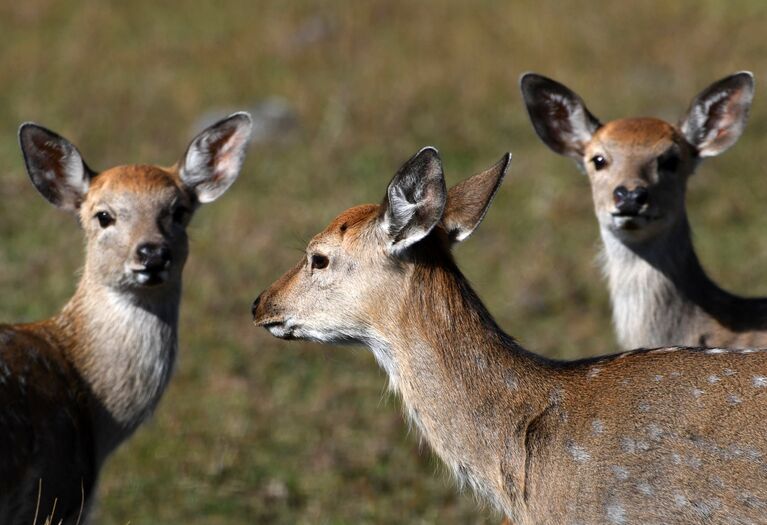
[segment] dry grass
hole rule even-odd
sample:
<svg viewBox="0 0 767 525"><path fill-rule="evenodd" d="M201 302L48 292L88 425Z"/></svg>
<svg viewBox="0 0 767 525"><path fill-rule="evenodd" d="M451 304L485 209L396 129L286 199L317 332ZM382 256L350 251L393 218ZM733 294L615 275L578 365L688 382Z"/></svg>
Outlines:
<svg viewBox="0 0 767 525"><path fill-rule="evenodd" d="M255 146L233 191L195 217L181 323L181 360L178 373L154 420L113 457L102 477L98 510L101 523L361 523L495 523L497 518L457 491L402 421L397 402L384 396L384 377L366 351L281 342L250 326L249 305L256 294L293 263L306 240L346 206L378 200L397 164L428 143L442 150L450 182L492 164L507 149L514 152L511 174L481 229L457 254L462 266L503 326L529 347L550 356L573 357L614 351L607 296L594 260L598 242L587 182L566 160L554 156L535 138L521 104L516 81L524 70L536 70L562 80L583 95L595 113L605 119L631 114L677 118L697 91L715 79L742 68L755 70L759 84L752 120L741 143L720 159L709 161L691 183L690 206L701 258L717 280L735 291L767 294L767 216L762 212L767 193L766 107L761 84L767 77L767 7L761 0L644 2L635 8L624 2L377 1L363 2L257 1L166 3L137 0L129 3L28 1L1 4L0 99L0 318L25 321L51 315L73 291L82 245L75 223L45 204L25 178L14 132L21 120L37 120L76 141L89 164L97 168L133 161L167 163L175 161L194 132L192 123L209 109L247 107L270 95L284 96L300 115L301 129L291 142Z"/></svg>

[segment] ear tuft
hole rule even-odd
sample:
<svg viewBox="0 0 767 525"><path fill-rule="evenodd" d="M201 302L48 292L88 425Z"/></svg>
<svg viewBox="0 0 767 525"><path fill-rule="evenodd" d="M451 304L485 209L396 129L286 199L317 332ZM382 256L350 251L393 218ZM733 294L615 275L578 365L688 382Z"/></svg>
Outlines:
<svg viewBox="0 0 767 525"><path fill-rule="evenodd" d="M29 122L21 124L18 132L19 142L23 155L26 168L32 182L39 192L50 202L61 209L72 211L79 208L87 192L91 178L96 175L85 163L76 147L61 136L37 124Z"/></svg>
<svg viewBox="0 0 767 525"><path fill-rule="evenodd" d="M557 153L571 157L581 163L585 147L601 124L589 111L580 97L564 85L544 76L533 73L524 73L520 79L520 86L529 116L536 132L545 144Z"/></svg>
<svg viewBox="0 0 767 525"><path fill-rule="evenodd" d="M188 148L180 167L180 176L185 185L195 192L200 203L208 203L218 198L231 186L238 176L243 163L252 132L252 118L247 112L238 112L212 125L195 137Z"/></svg>
<svg viewBox="0 0 767 525"><path fill-rule="evenodd" d="M689 143L696 147L701 157L715 156L723 152L734 144L742 133L747 122L754 93L754 77L751 72L743 71L722 79L712 84L695 97L686 115L680 122L680 129Z"/></svg>
<svg viewBox="0 0 767 525"><path fill-rule="evenodd" d="M508 170L511 160L511 153L506 153L494 166L455 185L449 190L442 223L451 240L455 242L461 242L470 236L483 220Z"/></svg>
<svg viewBox="0 0 767 525"><path fill-rule="evenodd" d="M382 206L383 213L380 219L380 223L391 243L391 251L396 253L401 251L425 237L440 220L446 201L446 189L441 161L437 150L432 147L425 147L412 157L402 166L389 184Z"/></svg>

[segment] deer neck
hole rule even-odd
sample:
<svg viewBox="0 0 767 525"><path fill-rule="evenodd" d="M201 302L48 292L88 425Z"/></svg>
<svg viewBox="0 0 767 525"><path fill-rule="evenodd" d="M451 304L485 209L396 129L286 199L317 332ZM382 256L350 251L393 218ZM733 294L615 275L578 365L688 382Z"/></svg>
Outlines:
<svg viewBox="0 0 767 525"><path fill-rule="evenodd" d="M74 296L54 320L63 336L65 350L90 390L93 397L94 426L100 457L104 457L132 433L151 413L158 402L168 382L173 369L177 348L177 328L181 283L167 283L162 290L130 291L92 283L84 276Z"/></svg>
<svg viewBox="0 0 767 525"><path fill-rule="evenodd" d="M604 247L602 261L604 273L608 281L613 311L613 322L620 343L624 348L655 347L670 345L702 345L701 334L705 333L718 311L724 311L736 298L720 289L705 273L693 248L688 220L685 216L667 232L649 242L626 244L605 228L600 228Z"/></svg>
<svg viewBox="0 0 767 525"><path fill-rule="evenodd" d="M538 386L548 380L539 371L536 358L526 352L509 336L502 332L458 270L435 266L417 268L402 302L392 305L386 317L392 320L391 326L376 327L380 335L371 347L389 376L391 388L401 395L407 415L462 484L467 484L501 509L510 509L509 494L516 490L507 483L518 474L524 453L523 446L515 443L508 429L525 428L532 415L545 410L546 399L533 399L520 393L538 391ZM513 457L510 477L503 473L509 457Z"/></svg>

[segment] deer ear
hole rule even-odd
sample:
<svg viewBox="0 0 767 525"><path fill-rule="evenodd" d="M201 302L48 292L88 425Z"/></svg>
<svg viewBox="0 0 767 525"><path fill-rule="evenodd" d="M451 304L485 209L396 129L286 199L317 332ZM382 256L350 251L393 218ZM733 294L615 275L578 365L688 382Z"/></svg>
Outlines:
<svg viewBox="0 0 767 525"><path fill-rule="evenodd" d="M19 141L27 171L35 187L47 200L59 208L70 211L78 209L83 201L94 173L85 163L76 147L61 136L41 126L31 123L23 123L19 129Z"/></svg>
<svg viewBox="0 0 767 525"><path fill-rule="evenodd" d="M442 223L451 240L455 242L460 242L468 238L479 225L486 214L500 185L504 178L511 161L511 153L506 153L499 162L490 168L459 183L449 189L444 213L442 217Z"/></svg>
<svg viewBox="0 0 767 525"><path fill-rule="evenodd" d="M439 221L443 213L447 194L441 161L437 150L432 147L425 147L411 158L400 168L390 183L381 207L382 213L379 222L390 242L390 252L395 253L400 252L425 237Z"/></svg>
<svg viewBox="0 0 767 525"><path fill-rule="evenodd" d="M581 163L585 147L601 124L589 111L580 97L565 86L544 76L532 73L525 73L519 81L523 97L530 118L536 132L545 144L557 153L568 156Z"/></svg>
<svg viewBox="0 0 767 525"><path fill-rule="evenodd" d="M196 194L199 202L208 203L218 198L229 188L236 179L242 166L252 130L252 119L247 112L238 112L214 124L203 131L191 142L180 165L180 177L184 184Z"/></svg>
<svg viewBox="0 0 767 525"><path fill-rule="evenodd" d="M687 141L697 148L700 157L714 156L723 152L736 142L746 125L754 93L754 78L751 72L740 72L715 82L695 97L686 115L680 122L680 128Z"/></svg>

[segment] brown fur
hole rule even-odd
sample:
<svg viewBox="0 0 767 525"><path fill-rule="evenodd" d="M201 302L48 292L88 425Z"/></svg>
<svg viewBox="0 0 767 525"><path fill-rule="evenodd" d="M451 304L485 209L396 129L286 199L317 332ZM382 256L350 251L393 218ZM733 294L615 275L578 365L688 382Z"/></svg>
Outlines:
<svg viewBox="0 0 767 525"><path fill-rule="evenodd" d="M384 367L411 420L460 481L505 513L515 524L742 523L763 521L767 498L767 352L716 351L678 347L638 351L573 362L552 361L528 352L498 327L455 264L450 252L451 236L444 226L460 216L475 217L477 210L461 210L459 215L446 216L427 236L404 253L389 253L381 227L382 210L368 206L349 209L309 243L307 258L261 294L254 305L254 321L281 337L368 344ZM322 252L331 261L325 269L311 269L311 255ZM465 185L451 189L445 209L454 211ZM339 237L338 226L352 216L357 222ZM493 197L485 193L484 209Z"/></svg>

